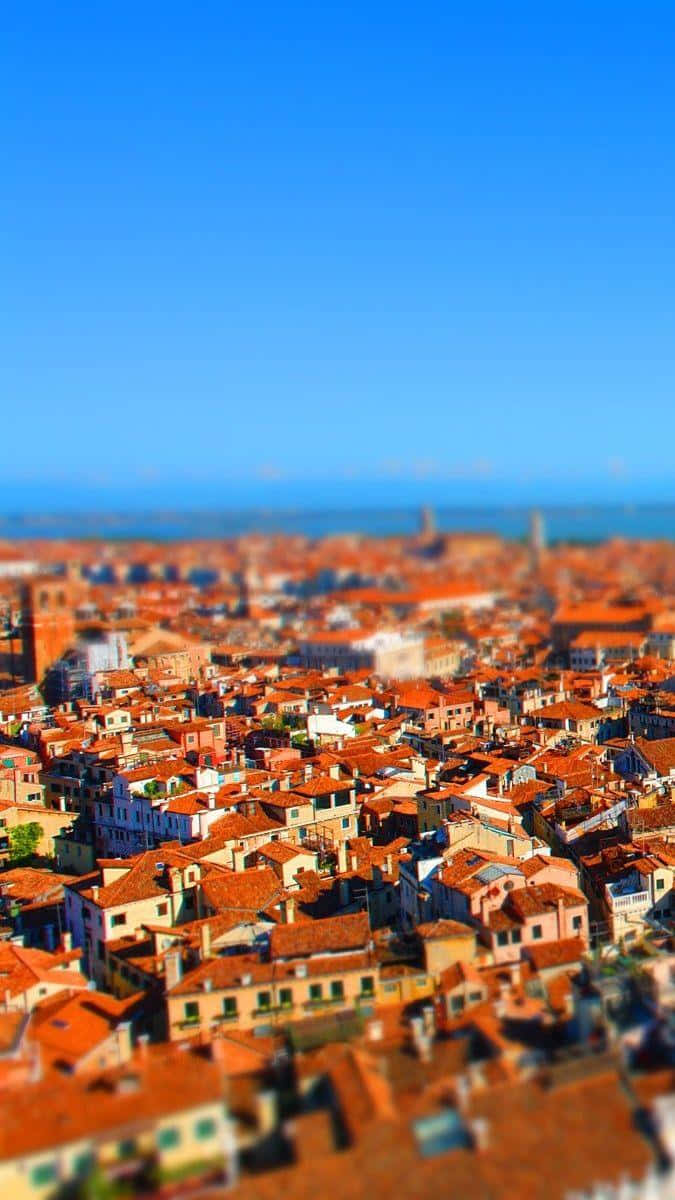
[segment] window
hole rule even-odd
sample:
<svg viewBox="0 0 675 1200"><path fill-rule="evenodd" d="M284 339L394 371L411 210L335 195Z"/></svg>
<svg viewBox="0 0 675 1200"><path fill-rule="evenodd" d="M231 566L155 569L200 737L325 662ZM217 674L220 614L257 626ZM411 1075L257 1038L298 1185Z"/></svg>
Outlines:
<svg viewBox="0 0 675 1200"><path fill-rule="evenodd" d="M367 977L362 977L360 983L361 991L361 995L366 996L374 996L374 977L369 976Z"/></svg>
<svg viewBox="0 0 675 1200"><path fill-rule="evenodd" d="M185 1021L198 1021L200 1013L199 1005L199 1001L187 1001L184 1006Z"/></svg>
<svg viewBox="0 0 675 1200"><path fill-rule="evenodd" d="M497 945L503 946L508 944L508 931L500 931L497 935Z"/></svg>
<svg viewBox="0 0 675 1200"><path fill-rule="evenodd" d="M657 878L656 883L656 890L663 890L665 886L665 880L662 878Z"/></svg>
<svg viewBox="0 0 675 1200"><path fill-rule="evenodd" d="M159 1131L157 1137L157 1144L160 1149L169 1149L177 1146L180 1142L180 1131L175 1127L168 1127Z"/></svg>
<svg viewBox="0 0 675 1200"><path fill-rule="evenodd" d="M482 992L478 991L469 993L469 999L470 1003L479 1003L482 999Z"/></svg>
<svg viewBox="0 0 675 1200"><path fill-rule="evenodd" d="M271 1003L271 995L269 991L259 992L257 996L257 1006L259 1010L269 1010Z"/></svg>
<svg viewBox="0 0 675 1200"><path fill-rule="evenodd" d="M216 1121L211 1118L203 1118L195 1123L195 1135L198 1140L206 1140L216 1136L217 1126Z"/></svg>
<svg viewBox="0 0 675 1200"><path fill-rule="evenodd" d="M573 917L572 924L573 929L577 930L581 929L582 925L582 919L580 915L578 915Z"/></svg>
<svg viewBox="0 0 675 1200"><path fill-rule="evenodd" d="M284 987L280 989L279 996L280 1004L282 1008L287 1008L292 1006L293 998L292 989L288 987Z"/></svg>
<svg viewBox="0 0 675 1200"><path fill-rule="evenodd" d="M136 1141L133 1139L125 1139L119 1142L117 1147L118 1157L122 1159L127 1159L133 1156L136 1151Z"/></svg>
<svg viewBox="0 0 675 1200"><path fill-rule="evenodd" d="M158 916L162 916L167 915L168 911L168 903L164 902L157 905L156 908L156 912Z"/></svg>
<svg viewBox="0 0 675 1200"><path fill-rule="evenodd" d="M74 1159L74 1167L75 1173L79 1176L86 1176L94 1169L96 1161L94 1154L85 1152Z"/></svg>
<svg viewBox="0 0 675 1200"><path fill-rule="evenodd" d="M344 817L341 821L341 825L343 829L348 829L350 824L350 818L348 817Z"/></svg>
<svg viewBox="0 0 675 1200"><path fill-rule="evenodd" d="M519 944L521 941L521 931L518 929L512 931L511 940L513 944Z"/></svg>
<svg viewBox="0 0 675 1200"><path fill-rule="evenodd" d="M532 934L533 940L538 940L542 938L542 925L534 925L532 929Z"/></svg>
<svg viewBox="0 0 675 1200"><path fill-rule="evenodd" d="M344 999L344 983L340 980L331 981L330 989L331 993L331 998L335 1000Z"/></svg>
<svg viewBox="0 0 675 1200"><path fill-rule="evenodd" d="M464 997L460 995L451 997L451 1010L454 1012L461 1012L464 1007Z"/></svg>
<svg viewBox="0 0 675 1200"><path fill-rule="evenodd" d="M111 924L113 927L118 926L125 924L127 919L126 913L120 913L112 915Z"/></svg>
<svg viewBox="0 0 675 1200"><path fill-rule="evenodd" d="M57 1171L55 1162L52 1161L39 1164L32 1168L30 1175L30 1181L33 1186L38 1187L54 1182L57 1177Z"/></svg>
<svg viewBox="0 0 675 1200"><path fill-rule="evenodd" d="M321 1000L322 996L322 986L320 983L310 984L309 993L310 1001L316 1002Z"/></svg>
<svg viewBox="0 0 675 1200"><path fill-rule="evenodd" d="M294 808L290 809L290 818L294 820L298 819L299 813L299 812L298 808Z"/></svg>
<svg viewBox="0 0 675 1200"><path fill-rule="evenodd" d="M236 997L225 997L223 1001L223 1015L227 1018L231 1018L237 1016L237 1001Z"/></svg>

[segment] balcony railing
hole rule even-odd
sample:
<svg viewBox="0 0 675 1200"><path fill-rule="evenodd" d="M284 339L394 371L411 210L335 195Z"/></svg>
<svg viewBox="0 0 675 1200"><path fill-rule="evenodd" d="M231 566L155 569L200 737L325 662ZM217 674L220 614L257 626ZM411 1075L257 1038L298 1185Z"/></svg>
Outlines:
<svg viewBox="0 0 675 1200"><path fill-rule="evenodd" d="M615 912L642 908L647 909L650 904L649 891L640 891L617 895L608 892L607 896L610 908Z"/></svg>

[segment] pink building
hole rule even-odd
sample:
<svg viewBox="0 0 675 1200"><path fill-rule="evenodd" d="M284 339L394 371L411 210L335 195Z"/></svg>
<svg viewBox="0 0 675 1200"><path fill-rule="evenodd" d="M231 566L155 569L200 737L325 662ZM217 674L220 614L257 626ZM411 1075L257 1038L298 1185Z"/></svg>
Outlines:
<svg viewBox="0 0 675 1200"><path fill-rule="evenodd" d="M512 891L502 907L487 914L483 927L483 938L492 950L496 965L520 959L526 947L561 941L565 939L578 938L588 946L588 911L586 897L576 889L567 888L554 884L539 884Z"/></svg>

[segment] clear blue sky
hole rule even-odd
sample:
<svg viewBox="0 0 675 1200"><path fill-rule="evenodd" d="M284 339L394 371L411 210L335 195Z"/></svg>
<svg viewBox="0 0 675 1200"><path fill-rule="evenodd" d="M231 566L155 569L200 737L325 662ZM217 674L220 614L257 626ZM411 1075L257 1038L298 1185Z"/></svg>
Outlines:
<svg viewBox="0 0 675 1200"><path fill-rule="evenodd" d="M0 71L2 146L0 252L0 366L4 444L0 507L105 502L218 503L433 499L453 501L674 496L675 11L670 3L364 3L349 5L280 3L16 3L3 8Z"/></svg>

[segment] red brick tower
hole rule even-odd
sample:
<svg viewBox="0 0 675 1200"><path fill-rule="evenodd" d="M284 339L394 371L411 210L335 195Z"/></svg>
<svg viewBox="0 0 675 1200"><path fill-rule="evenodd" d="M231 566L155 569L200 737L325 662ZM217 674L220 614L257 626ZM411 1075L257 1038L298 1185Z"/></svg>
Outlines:
<svg viewBox="0 0 675 1200"><path fill-rule="evenodd" d="M48 667L62 656L75 641L75 598L72 584L65 580L50 576L33 579L24 586L22 615L24 667L26 682L41 682Z"/></svg>

